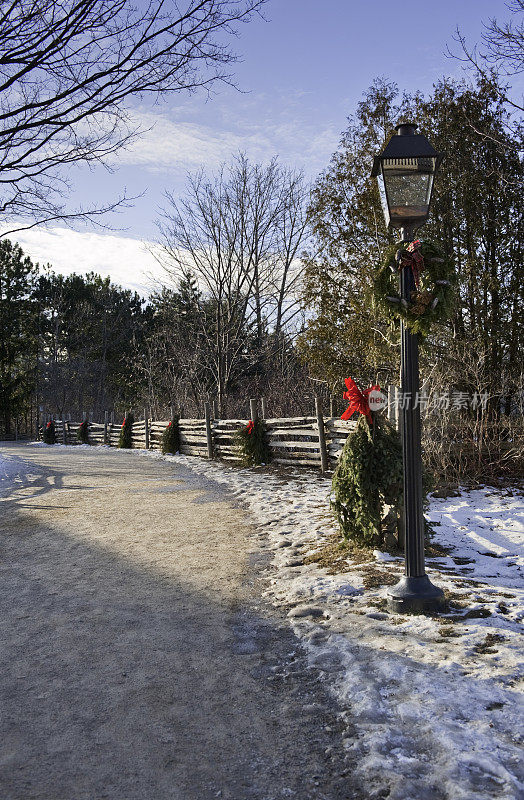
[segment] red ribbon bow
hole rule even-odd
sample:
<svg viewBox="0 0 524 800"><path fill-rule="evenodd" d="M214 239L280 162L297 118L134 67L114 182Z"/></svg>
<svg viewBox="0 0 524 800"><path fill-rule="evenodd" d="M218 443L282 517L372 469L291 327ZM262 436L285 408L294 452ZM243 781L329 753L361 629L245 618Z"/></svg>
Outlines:
<svg viewBox="0 0 524 800"><path fill-rule="evenodd" d="M405 267L410 267L412 271L416 287L418 289L420 285L420 275L424 268L424 259L420 250L421 244L420 240L415 240L409 244L405 250L400 251L399 260L399 270Z"/></svg>
<svg viewBox="0 0 524 800"><path fill-rule="evenodd" d="M254 428L254 424L252 420L250 420L247 425L246 428L247 434L252 434L253 428Z"/></svg>
<svg viewBox="0 0 524 800"><path fill-rule="evenodd" d="M126 418L124 418L123 422L121 427L123 428L126 424Z"/></svg>
<svg viewBox="0 0 524 800"><path fill-rule="evenodd" d="M172 422L170 421L167 426L168 427L172 426Z"/></svg>
<svg viewBox="0 0 524 800"><path fill-rule="evenodd" d="M373 421L369 405L368 398L371 391L376 390L380 391L380 386L376 385L369 387L362 392L352 378L346 378L345 383L348 391L343 393L343 398L349 400L350 402L348 407L341 417L342 420L349 420L353 414L357 411L366 416L370 426Z"/></svg>

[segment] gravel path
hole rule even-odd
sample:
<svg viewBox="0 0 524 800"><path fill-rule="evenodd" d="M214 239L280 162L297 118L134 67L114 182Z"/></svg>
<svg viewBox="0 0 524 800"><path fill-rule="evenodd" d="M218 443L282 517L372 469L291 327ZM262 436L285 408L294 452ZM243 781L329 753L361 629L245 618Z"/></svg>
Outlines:
<svg viewBox="0 0 524 800"><path fill-rule="evenodd" d="M215 797L224 800L348 800L364 796L353 787L341 746L336 711L315 671L307 668L301 646L287 625L260 602L259 574L263 565L245 515L222 491L174 464L108 450L5 444L0 450L18 470L15 487L0 493L0 797L4 800L207 800Z"/></svg>

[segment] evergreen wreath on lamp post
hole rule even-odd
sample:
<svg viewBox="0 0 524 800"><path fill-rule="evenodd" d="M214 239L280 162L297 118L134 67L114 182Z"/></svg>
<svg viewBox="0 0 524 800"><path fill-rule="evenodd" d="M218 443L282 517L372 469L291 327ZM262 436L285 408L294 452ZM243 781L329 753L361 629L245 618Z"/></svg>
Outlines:
<svg viewBox="0 0 524 800"><path fill-rule="evenodd" d="M77 437L80 443L84 444L88 444L88 424L87 420L80 423L77 433Z"/></svg>
<svg viewBox="0 0 524 800"><path fill-rule="evenodd" d="M270 451L266 435L266 427L264 421L260 419L255 420L250 420L246 425L241 427L235 434L235 441L242 465L247 467L270 463Z"/></svg>
<svg viewBox="0 0 524 800"><path fill-rule="evenodd" d="M124 419L123 423L121 427L119 438L118 447L121 448L132 449L132 427L134 419L132 414L128 414Z"/></svg>
<svg viewBox="0 0 524 800"><path fill-rule="evenodd" d="M56 444L56 435L55 424L53 420L49 420L44 430L43 435L43 439L44 443L51 445Z"/></svg>
<svg viewBox="0 0 524 800"><path fill-rule="evenodd" d="M180 448L180 440L179 421L178 417L174 417L168 424L164 430L162 435L161 448L163 454L175 454L179 452Z"/></svg>
<svg viewBox="0 0 524 800"><path fill-rule="evenodd" d="M392 321L402 319L411 332L426 337L433 323L443 323L451 314L453 298L453 287L456 280L453 263L437 245L429 241L423 241L417 240L393 245L388 251L382 265L378 268L373 285L373 295L376 303L388 319ZM406 266L411 268L415 282L415 287L409 301L400 297L398 289L398 273Z"/></svg>
<svg viewBox="0 0 524 800"><path fill-rule="evenodd" d="M358 545L368 547L380 547L384 544L385 536L382 526L386 504L398 512L402 504L402 447L398 432L382 414L371 411L367 402L368 390L361 392L351 379L346 379L349 391L344 396L351 401L348 413L354 409L361 414L355 429L349 433L333 475L331 507L336 517L344 537ZM354 385L352 390L349 385L348 380ZM360 398L354 398L358 392ZM346 414L341 417L348 418Z"/></svg>

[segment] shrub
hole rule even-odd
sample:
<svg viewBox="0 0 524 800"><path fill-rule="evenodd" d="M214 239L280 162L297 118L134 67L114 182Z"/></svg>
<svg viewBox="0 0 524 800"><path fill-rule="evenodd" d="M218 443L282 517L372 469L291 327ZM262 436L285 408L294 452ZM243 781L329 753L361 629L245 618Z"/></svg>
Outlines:
<svg viewBox="0 0 524 800"><path fill-rule="evenodd" d="M397 511L401 509L403 490L402 448L399 433L381 414L375 414L373 425L369 425L365 416L361 416L354 431L349 434L332 479L332 499L331 506L336 516L344 537L362 546L381 546L384 542L382 523L385 504L394 507Z"/></svg>
<svg viewBox="0 0 524 800"><path fill-rule="evenodd" d="M263 420L258 419L254 421L250 420L247 425L240 428L235 435L235 441L241 460L242 466L254 466L262 464L267 464L270 460L270 452L266 436L266 428Z"/></svg>
<svg viewBox="0 0 524 800"><path fill-rule="evenodd" d="M177 417L174 417L168 424L163 432L161 445L162 453L171 453L173 454L179 452L180 446L180 442L179 421Z"/></svg>
<svg viewBox="0 0 524 800"><path fill-rule="evenodd" d="M79 425L77 433L77 437L80 442L84 444L88 444L88 422L85 420Z"/></svg>
<svg viewBox="0 0 524 800"><path fill-rule="evenodd" d="M119 448L123 448L132 449L132 427L134 420L133 416L129 413L124 419L120 432L118 446Z"/></svg>
<svg viewBox="0 0 524 800"><path fill-rule="evenodd" d="M56 442L56 437L55 424L53 420L50 420L47 424L44 430L43 435L43 439L44 443L54 445Z"/></svg>

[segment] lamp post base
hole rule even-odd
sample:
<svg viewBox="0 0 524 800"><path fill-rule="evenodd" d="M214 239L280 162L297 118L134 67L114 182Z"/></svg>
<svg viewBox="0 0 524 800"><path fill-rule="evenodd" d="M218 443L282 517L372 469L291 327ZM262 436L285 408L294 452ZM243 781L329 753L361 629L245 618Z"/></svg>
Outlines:
<svg viewBox="0 0 524 800"><path fill-rule="evenodd" d="M418 577L404 577L389 591L388 608L392 611L398 613L422 613L442 611L445 607L445 600L443 591L438 587L433 585L426 574Z"/></svg>

